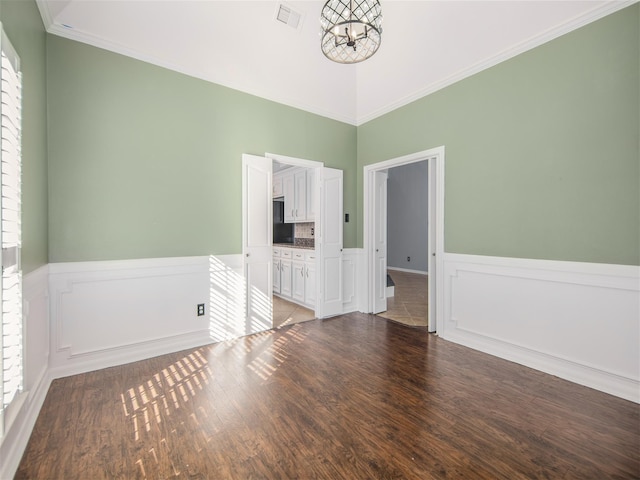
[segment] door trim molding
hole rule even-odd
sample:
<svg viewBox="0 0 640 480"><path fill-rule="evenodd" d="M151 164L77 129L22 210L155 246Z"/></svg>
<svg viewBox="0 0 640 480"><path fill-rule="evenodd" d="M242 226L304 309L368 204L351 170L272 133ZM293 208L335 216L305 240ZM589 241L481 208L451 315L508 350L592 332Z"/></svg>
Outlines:
<svg viewBox="0 0 640 480"><path fill-rule="evenodd" d="M443 290L444 230L445 146L434 148L364 166L363 171L363 244L366 257L365 268L368 285L365 304L369 313L373 311L373 298L372 294L375 280L372 275L374 266L373 228L374 222L374 172L422 161L428 161L429 173L429 229L430 233L429 262L430 281L434 283L430 287L430 293L429 304L434 306L429 310L436 313L429 318L429 331L442 332L444 325L443 308L444 302Z"/></svg>
<svg viewBox="0 0 640 480"><path fill-rule="evenodd" d="M277 154L269 153L268 152L264 154L266 158L298 167L316 168L321 167L325 167L324 162L317 161L304 159Z"/></svg>

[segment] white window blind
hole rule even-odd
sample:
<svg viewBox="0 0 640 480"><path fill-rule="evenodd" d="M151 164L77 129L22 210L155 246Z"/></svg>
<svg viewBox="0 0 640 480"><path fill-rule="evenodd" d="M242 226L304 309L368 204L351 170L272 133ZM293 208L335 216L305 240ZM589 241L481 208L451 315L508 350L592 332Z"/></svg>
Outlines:
<svg viewBox="0 0 640 480"><path fill-rule="evenodd" d="M2 271L0 291L1 308L0 335L2 340L0 354L0 428L4 419L4 412L23 387L23 326L22 303L22 274L20 264L21 234L21 125L22 85L18 57L3 31L0 39L1 61L0 77L1 89L0 114L0 207L1 224L0 233Z"/></svg>

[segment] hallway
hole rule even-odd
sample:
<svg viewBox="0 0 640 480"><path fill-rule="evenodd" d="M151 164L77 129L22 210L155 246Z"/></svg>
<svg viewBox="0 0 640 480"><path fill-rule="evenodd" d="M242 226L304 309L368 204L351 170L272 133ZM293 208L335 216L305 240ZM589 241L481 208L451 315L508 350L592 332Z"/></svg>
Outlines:
<svg viewBox="0 0 640 480"><path fill-rule="evenodd" d="M392 279L395 284L394 288L395 292L394 296L387 298L387 310L378 314L382 317L402 323L409 326L417 326L424 327L428 326L428 276L420 274L406 272L395 270L389 270L388 274Z"/></svg>

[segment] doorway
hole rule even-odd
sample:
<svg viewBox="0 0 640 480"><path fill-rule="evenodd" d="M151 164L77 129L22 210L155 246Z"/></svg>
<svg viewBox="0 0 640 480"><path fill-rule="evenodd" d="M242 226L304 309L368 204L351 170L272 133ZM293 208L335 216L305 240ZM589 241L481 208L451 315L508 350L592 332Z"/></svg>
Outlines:
<svg viewBox="0 0 640 480"><path fill-rule="evenodd" d="M273 161L294 166L302 173L313 172L313 209L315 221L315 247L313 252L282 252L282 258L289 253L291 260L291 297L312 306L316 317L323 318L342 314L343 188L343 170L324 167L323 163L266 153L264 157L247 154L243 154L242 198L243 252L243 275L245 298L245 318L244 335L273 328L273 298L275 251L273 244ZM294 172L294 181L302 186L310 176L305 174L305 182ZM301 205L293 207L296 216L303 213ZM285 194L285 205L290 197ZM294 189L293 199L295 204L296 197ZM306 197L306 192L299 199ZM308 216L303 220L308 223ZM285 212L292 211L286 207Z"/></svg>
<svg viewBox="0 0 640 480"><path fill-rule="evenodd" d="M383 317L411 326L428 327L428 274L429 252L428 247L428 167L428 160L415 162L387 169L387 268L386 311L379 313Z"/></svg>
<svg viewBox="0 0 640 480"><path fill-rule="evenodd" d="M305 221L292 222L294 215L293 211L285 213L284 202L285 189L295 190L295 171L306 179L306 188L316 190L316 185L310 185L315 182L316 174L315 169L272 159L274 210L274 230L273 241L274 253L272 306L273 304L273 328L277 329L317 318L315 306L305 301L309 297L308 292L300 297L294 298L294 279L299 280L298 272L309 277L309 270L313 267L306 262L295 268L291 257L282 255L285 251L301 253L306 256L315 251L315 213L308 212L305 207ZM314 199L307 199L315 205ZM286 222L288 213L290 218Z"/></svg>
<svg viewBox="0 0 640 480"><path fill-rule="evenodd" d="M368 282L367 295L367 307L369 313L380 313L387 309L387 189L388 172L390 168L426 161L428 166L428 199L424 207L428 212L428 235L424 247L428 260L429 281L426 293L428 306L428 328L430 332L442 331L442 303L439 299L442 292L442 264L444 248L444 147L436 148L381 162L364 167L364 244Z"/></svg>

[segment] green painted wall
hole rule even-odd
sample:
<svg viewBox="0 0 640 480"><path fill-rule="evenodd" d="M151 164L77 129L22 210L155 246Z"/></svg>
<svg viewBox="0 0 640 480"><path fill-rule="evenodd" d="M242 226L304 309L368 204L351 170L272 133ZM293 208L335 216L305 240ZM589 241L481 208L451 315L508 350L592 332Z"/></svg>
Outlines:
<svg viewBox="0 0 640 480"><path fill-rule="evenodd" d="M100 260L240 253L241 249L241 153L263 154L268 152L326 162L326 166L344 169L345 211L354 212L356 208L356 128L351 126L76 42L49 35L47 39L47 75L49 118L49 254L51 262ZM356 245L356 222L345 223L345 248Z"/></svg>
<svg viewBox="0 0 640 480"><path fill-rule="evenodd" d="M23 213L22 217L23 239L22 262L24 272L28 273L48 263L47 151L46 98L46 38L44 28L35 1L13 1L1 0L0 5L0 20L12 44L20 57L23 77L23 135L22 140L23 182Z"/></svg>
<svg viewBox="0 0 640 480"><path fill-rule="evenodd" d="M636 265L640 263L639 123L640 101L639 61L640 57L640 6L636 4L358 127L358 246L362 246L362 167L366 165L443 145L446 149L445 192L445 251L457 253Z"/></svg>
<svg viewBox="0 0 640 480"><path fill-rule="evenodd" d="M237 253L241 250L241 154L270 152L317 160L345 171L345 209L353 220L345 226L345 247L362 246L362 167L367 164L442 145L446 147L445 247L447 252L516 257L627 264L640 264L640 145L639 6L634 5L361 126L354 127L52 35L47 37L47 75L49 127L49 258L50 262Z"/></svg>

